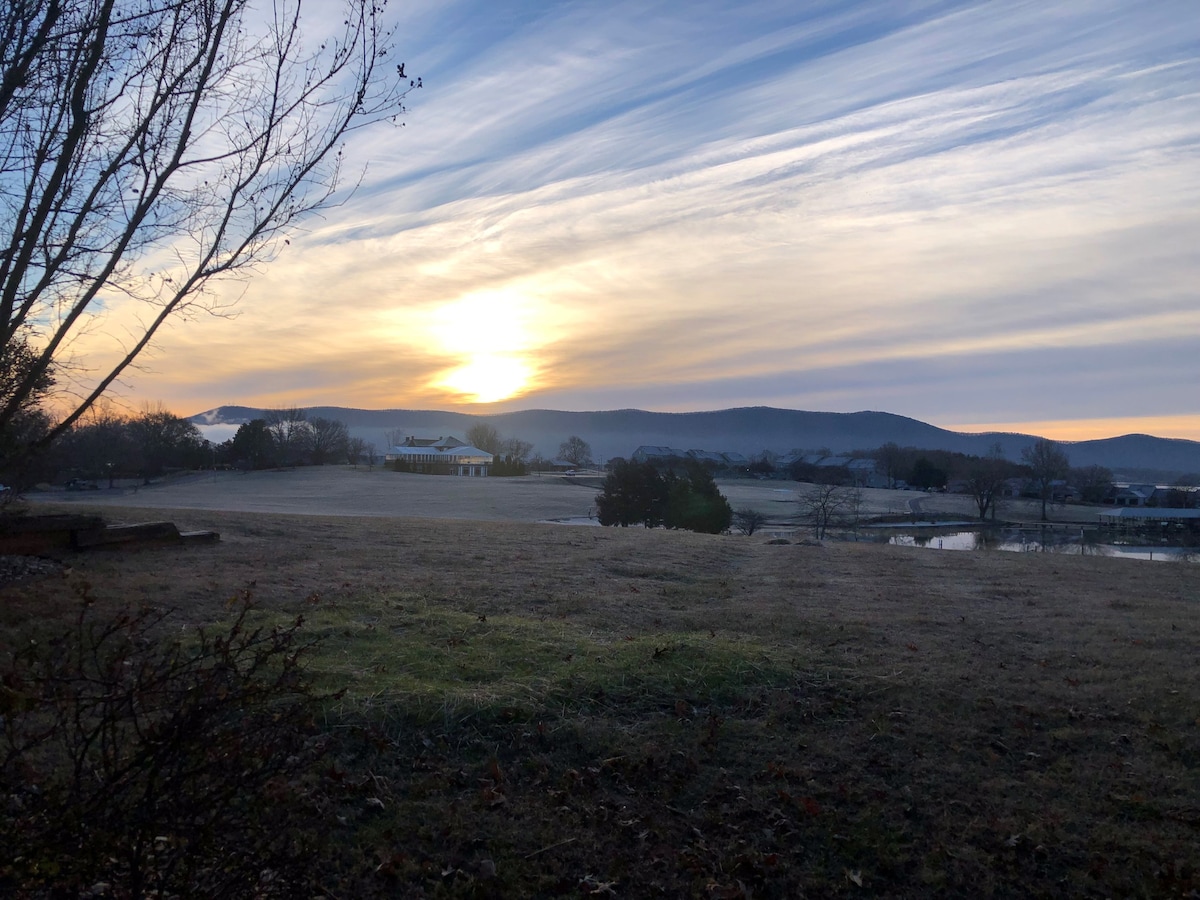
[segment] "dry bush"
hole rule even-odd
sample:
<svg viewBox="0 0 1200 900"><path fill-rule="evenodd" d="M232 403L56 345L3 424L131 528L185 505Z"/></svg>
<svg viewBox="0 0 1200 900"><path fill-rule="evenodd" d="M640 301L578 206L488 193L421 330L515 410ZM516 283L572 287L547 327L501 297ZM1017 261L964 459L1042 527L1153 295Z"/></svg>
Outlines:
<svg viewBox="0 0 1200 900"><path fill-rule="evenodd" d="M86 598L73 627L48 641L29 641L6 659L0 693L3 733L0 739L0 801L5 807L0 839L7 852L0 866L0 890L29 896L97 894L178 896L291 895L312 877L318 806L316 766L327 748L313 726L313 697L301 673L300 621L272 628L253 628L245 596L233 620L218 629L190 631L164 638L167 614L151 608L100 616Z"/></svg>

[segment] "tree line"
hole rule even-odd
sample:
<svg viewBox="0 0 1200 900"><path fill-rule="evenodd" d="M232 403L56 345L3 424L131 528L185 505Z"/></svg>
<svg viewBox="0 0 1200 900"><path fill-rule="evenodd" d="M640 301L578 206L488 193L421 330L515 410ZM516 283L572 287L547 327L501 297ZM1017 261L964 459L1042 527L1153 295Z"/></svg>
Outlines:
<svg viewBox="0 0 1200 900"><path fill-rule="evenodd" d="M345 464L375 466L381 455L375 443L353 436L343 421L310 414L298 407L264 410L263 415L240 425L232 438L218 444L206 440L196 425L156 404L131 415L100 406L62 432L53 442L34 453L4 452L10 448L0 444L0 483L24 489L40 481L76 478L112 484L119 478L156 478L170 471L217 467L251 470L308 465ZM548 468L550 463L533 454L533 444L516 437L504 437L488 423L477 423L466 432L467 443L493 454L492 475L526 475L531 467ZM54 379L47 375L42 392L33 397L23 417L0 436L26 450L52 427L52 421L39 405ZM560 456L570 455L573 463L590 464L590 447L580 437L572 436L560 446ZM386 431L383 439L393 445L403 442L402 429ZM0 364L0 382L5 368Z"/></svg>
<svg viewBox="0 0 1200 900"><path fill-rule="evenodd" d="M318 416L308 416L302 408L266 410L264 417L254 419L241 425L233 438L215 447L217 463L243 469L254 469L342 463L374 465L379 457L375 444L358 437L351 437L347 426L341 421Z"/></svg>
<svg viewBox="0 0 1200 900"><path fill-rule="evenodd" d="M542 471L552 468L554 462L534 452L534 444L515 436L505 437L492 424L480 422L473 425L466 431L464 438L468 444L492 454L494 458L492 473L498 475L523 475L531 471ZM592 449L584 439L576 435L571 435L559 445L557 459L578 468L593 466Z"/></svg>
<svg viewBox="0 0 1200 900"><path fill-rule="evenodd" d="M172 471L216 467L256 469L284 466L344 463L373 465L378 457L374 445L349 435L346 425L339 421L307 415L300 408L273 410L239 427L233 438L218 444L205 439L195 424L156 405L129 416L109 410L96 410L64 432L44 452L25 458L20 469L3 472L9 483L22 487L60 477L74 477L113 484L116 479L136 477L148 480Z"/></svg>

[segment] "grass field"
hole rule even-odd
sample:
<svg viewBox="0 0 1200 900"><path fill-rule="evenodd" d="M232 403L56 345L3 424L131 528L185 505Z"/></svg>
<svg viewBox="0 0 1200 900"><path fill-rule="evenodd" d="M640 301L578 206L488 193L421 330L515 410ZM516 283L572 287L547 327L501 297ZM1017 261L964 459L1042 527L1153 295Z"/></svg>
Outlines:
<svg viewBox="0 0 1200 900"><path fill-rule="evenodd" d="M220 544L70 556L65 576L10 585L0 592L0 613L8 639L70 619L84 582L99 610L143 603L172 607L172 626L220 621L231 597L247 589L266 620L305 614L305 632L323 640L308 664L322 685L347 691L324 711L326 729L346 736L330 826L337 848L326 888L332 896L449 896L1196 896L1200 876L1200 566L1038 554L954 553L866 544L774 545L761 538L447 519L163 509L154 512L186 528L219 530ZM146 510L96 507L114 521L146 519Z"/></svg>
<svg viewBox="0 0 1200 900"><path fill-rule="evenodd" d="M330 466L248 472L204 472L175 477L145 487L129 480L114 489L80 492L51 490L31 495L36 502L113 507L285 513L310 515L391 517L406 516L476 521L535 521L583 517L594 511L596 494L603 479L597 475L570 477L546 474L515 478L456 478L397 473L381 468ZM871 489L863 490L862 516L936 517L972 520L978 516L972 500L964 495ZM765 513L771 521L787 522L801 512L796 500L810 487L786 480L729 479L717 482L734 509L751 508ZM1028 500L1004 500L1001 518L1033 522L1040 518L1039 503ZM1099 507L1051 506L1050 519L1094 522Z"/></svg>

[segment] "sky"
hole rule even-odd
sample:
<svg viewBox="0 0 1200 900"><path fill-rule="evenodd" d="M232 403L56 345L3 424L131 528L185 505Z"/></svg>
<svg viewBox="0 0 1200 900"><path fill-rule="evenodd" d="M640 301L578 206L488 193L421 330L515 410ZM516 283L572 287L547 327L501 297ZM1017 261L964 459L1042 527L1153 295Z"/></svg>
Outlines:
<svg viewBox="0 0 1200 900"><path fill-rule="evenodd" d="M909 0L905 2L544 2L421 0L397 6L399 56L425 86L411 95L405 125L361 131L346 149L351 163L368 167L351 200L313 220L254 278L222 287L235 314L192 318L169 326L120 394L130 404L161 402L183 416L221 405L452 409L481 413L530 408L686 411L760 405L826 411L884 410L959 430L1021 430L1069 441L1138 431L1200 440L1200 7L1194 0Z"/></svg>

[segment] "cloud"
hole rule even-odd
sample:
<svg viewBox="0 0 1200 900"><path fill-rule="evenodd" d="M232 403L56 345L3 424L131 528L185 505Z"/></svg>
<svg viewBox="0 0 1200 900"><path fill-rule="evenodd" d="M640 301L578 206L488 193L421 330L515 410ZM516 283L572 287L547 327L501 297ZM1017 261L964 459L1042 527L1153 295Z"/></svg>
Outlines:
<svg viewBox="0 0 1200 900"><path fill-rule="evenodd" d="M473 296L492 295L534 312L523 349L539 374L517 406L704 408L756 402L813 408L885 408L942 422L977 414L992 421L1119 417L1139 414L1151 395L1158 414L1197 410L1195 397L1170 387L1195 371L1200 345L1194 286L1200 279L1200 66L1193 53L1200 26L1185 3L1067 2L1058 3L817 4L800 11L774 3L670 5L574 2L513 10L478 3L420 4L407 13L408 69L426 77L404 129L374 131L348 148L352 159L373 160L355 200L312 223L275 265L247 286L237 319L192 324L165 337L157 386L194 402L257 402L258 393L295 402L395 407L456 400L429 387L454 359L428 336L427 320ZM1166 341L1174 369L1157 364L1152 349ZM1036 390L1043 377L1071 391Z"/></svg>

